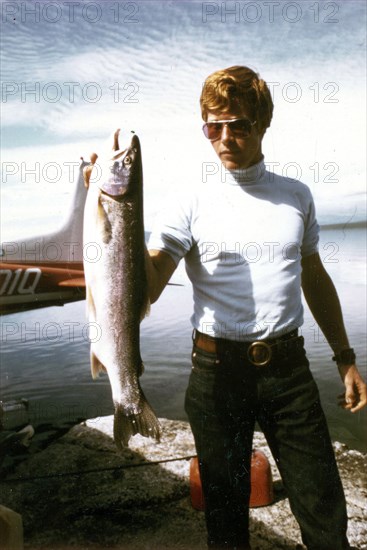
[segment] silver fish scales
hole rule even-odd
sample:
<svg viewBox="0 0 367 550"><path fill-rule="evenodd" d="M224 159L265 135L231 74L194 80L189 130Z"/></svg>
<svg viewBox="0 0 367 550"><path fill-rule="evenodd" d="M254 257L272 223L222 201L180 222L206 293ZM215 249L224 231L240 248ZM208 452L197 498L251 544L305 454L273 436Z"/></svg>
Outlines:
<svg viewBox="0 0 367 550"><path fill-rule="evenodd" d="M90 322L97 323L101 337L92 342L90 352L92 373L95 378L101 370L107 371L111 386L114 408L114 438L118 448L128 444L131 435L139 434L160 439L160 427L155 414L146 399L139 383L139 378L143 371L143 365L140 353L140 323L149 308L144 256L143 187L142 159L139 138L134 134L127 150L120 152L118 146L118 133L116 133L114 149L118 150L107 170L103 174L100 185L95 182L90 184L84 212L84 250L95 246L96 255L90 262L85 254L84 267L87 292L87 308Z"/></svg>

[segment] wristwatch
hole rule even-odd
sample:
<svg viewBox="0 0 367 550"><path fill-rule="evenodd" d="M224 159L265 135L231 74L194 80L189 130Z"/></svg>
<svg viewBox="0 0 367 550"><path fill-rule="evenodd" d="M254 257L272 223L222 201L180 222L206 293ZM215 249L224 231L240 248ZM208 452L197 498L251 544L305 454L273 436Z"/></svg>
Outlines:
<svg viewBox="0 0 367 550"><path fill-rule="evenodd" d="M341 350L339 353L332 357L332 360L336 362L337 364L348 365L354 364L356 360L356 356L353 348L346 348L348 349Z"/></svg>

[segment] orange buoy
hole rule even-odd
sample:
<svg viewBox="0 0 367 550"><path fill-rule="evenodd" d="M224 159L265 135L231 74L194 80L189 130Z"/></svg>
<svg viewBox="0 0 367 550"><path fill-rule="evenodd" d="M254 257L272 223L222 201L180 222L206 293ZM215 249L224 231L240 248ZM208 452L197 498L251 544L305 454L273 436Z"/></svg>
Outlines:
<svg viewBox="0 0 367 550"><path fill-rule="evenodd" d="M272 503L274 499L272 474L270 464L266 456L262 451L254 449L252 452L251 463L251 489L249 506L252 507L266 506Z"/></svg>
<svg viewBox="0 0 367 550"><path fill-rule="evenodd" d="M252 451L251 464L251 482L250 507L256 507L268 505L272 503L274 499L273 492L273 483L271 470L269 462L265 454L261 451L255 449ZM191 503L194 509L201 511L205 509L205 505L200 476L198 458L195 457L190 460L190 493Z"/></svg>
<svg viewBox="0 0 367 550"><path fill-rule="evenodd" d="M198 457L193 457L190 462L190 493L191 503L194 509L201 511L205 510L205 506L200 475Z"/></svg>

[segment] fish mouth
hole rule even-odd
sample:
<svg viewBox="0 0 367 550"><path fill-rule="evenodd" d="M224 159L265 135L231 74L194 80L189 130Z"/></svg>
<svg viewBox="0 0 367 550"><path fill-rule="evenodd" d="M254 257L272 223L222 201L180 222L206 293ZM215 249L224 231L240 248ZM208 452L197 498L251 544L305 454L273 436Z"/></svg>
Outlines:
<svg viewBox="0 0 367 550"><path fill-rule="evenodd" d="M140 145L139 138L134 134L131 139L130 144L125 150L120 150L117 158L113 158L109 168L110 173L104 182L100 186L101 192L114 198L121 197L127 193L131 181L135 166L140 155Z"/></svg>

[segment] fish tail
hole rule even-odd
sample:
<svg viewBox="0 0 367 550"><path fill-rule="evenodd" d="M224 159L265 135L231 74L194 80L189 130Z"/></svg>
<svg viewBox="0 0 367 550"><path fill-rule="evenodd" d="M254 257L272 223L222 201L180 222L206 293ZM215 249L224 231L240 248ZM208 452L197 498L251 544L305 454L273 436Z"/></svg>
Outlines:
<svg viewBox="0 0 367 550"><path fill-rule="evenodd" d="M141 407L141 413L126 415L126 410L121 404L116 404L114 418L114 440L119 450L128 445L130 437L137 434L141 434L142 436L155 438L158 443L160 441L161 429L159 422L153 410L145 398L146 397L142 394L140 403Z"/></svg>
<svg viewBox="0 0 367 550"><path fill-rule="evenodd" d="M91 370L93 379L94 379L98 378L99 374L101 371L106 372L106 368L104 366L94 353L91 351L90 357L91 361Z"/></svg>

